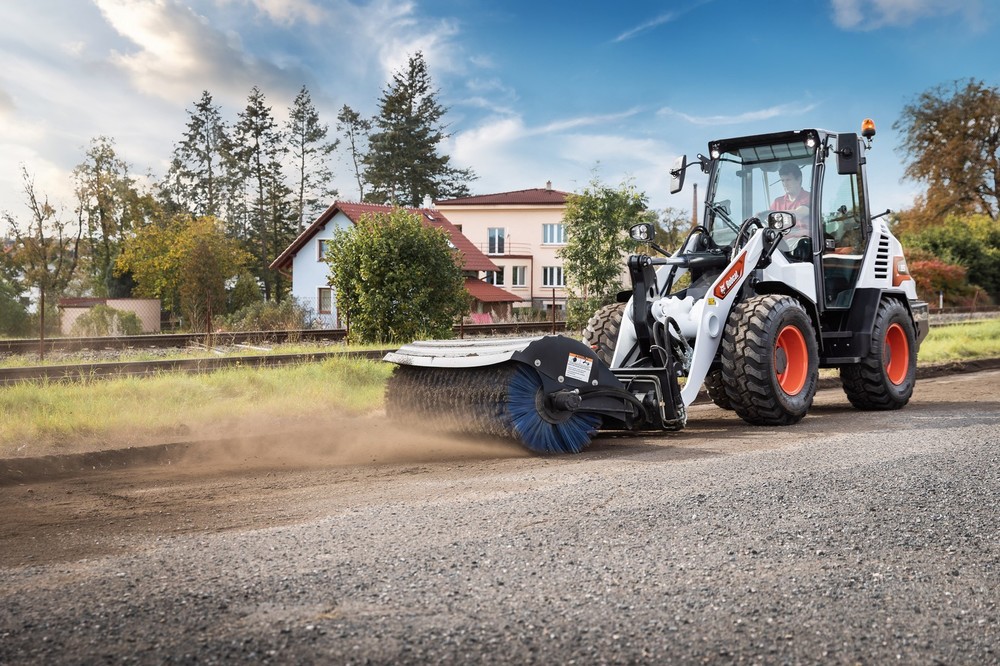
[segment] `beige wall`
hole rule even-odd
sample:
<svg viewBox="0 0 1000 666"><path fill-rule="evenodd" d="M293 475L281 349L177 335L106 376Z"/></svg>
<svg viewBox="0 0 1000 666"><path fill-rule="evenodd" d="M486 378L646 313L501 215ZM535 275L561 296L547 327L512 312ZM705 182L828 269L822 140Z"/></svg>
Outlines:
<svg viewBox="0 0 1000 666"><path fill-rule="evenodd" d="M156 299L107 299L106 305L113 309L135 313L142 323L142 333L155 333L160 332L160 301ZM77 318L87 312L90 308L84 307L63 307L61 314L61 331L63 335L70 335Z"/></svg>

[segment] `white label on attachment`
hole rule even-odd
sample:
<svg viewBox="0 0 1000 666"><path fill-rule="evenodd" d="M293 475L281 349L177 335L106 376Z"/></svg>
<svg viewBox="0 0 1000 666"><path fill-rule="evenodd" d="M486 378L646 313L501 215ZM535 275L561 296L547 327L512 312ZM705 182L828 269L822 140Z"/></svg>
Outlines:
<svg viewBox="0 0 1000 666"><path fill-rule="evenodd" d="M565 374L567 378L571 378L579 381L588 382L593 366L593 360L588 357L573 353L569 353Z"/></svg>

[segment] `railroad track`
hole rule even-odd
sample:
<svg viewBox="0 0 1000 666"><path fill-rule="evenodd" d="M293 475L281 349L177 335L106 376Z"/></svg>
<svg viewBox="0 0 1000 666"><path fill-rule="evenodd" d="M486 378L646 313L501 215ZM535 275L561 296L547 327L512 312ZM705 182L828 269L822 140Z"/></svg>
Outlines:
<svg viewBox="0 0 1000 666"><path fill-rule="evenodd" d="M182 348L195 345L211 347L242 344L311 341L343 341L346 337L345 329L307 329L305 330L237 332L181 334L152 334L133 336L96 337L36 339L0 339L0 355L36 353L44 346L44 352L142 348ZM484 324L457 326L453 329L456 336L508 335L515 333L539 334L565 330L565 322L542 322L538 323Z"/></svg>
<svg viewBox="0 0 1000 666"><path fill-rule="evenodd" d="M86 363L8 368L0 368L0 385L42 381L67 382L130 376L147 376L166 373L206 373L234 367L271 367L323 361L330 358L381 359L390 349L381 350L326 352L292 354L278 354L208 358Z"/></svg>

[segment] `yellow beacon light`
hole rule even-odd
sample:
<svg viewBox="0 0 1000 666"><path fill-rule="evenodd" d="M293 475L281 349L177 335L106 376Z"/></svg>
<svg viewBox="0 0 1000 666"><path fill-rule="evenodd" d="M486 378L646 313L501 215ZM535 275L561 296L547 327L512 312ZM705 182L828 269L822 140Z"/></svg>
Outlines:
<svg viewBox="0 0 1000 666"><path fill-rule="evenodd" d="M869 140L875 136L876 130L874 121L870 118L867 118L863 120L861 128L861 133L863 137Z"/></svg>

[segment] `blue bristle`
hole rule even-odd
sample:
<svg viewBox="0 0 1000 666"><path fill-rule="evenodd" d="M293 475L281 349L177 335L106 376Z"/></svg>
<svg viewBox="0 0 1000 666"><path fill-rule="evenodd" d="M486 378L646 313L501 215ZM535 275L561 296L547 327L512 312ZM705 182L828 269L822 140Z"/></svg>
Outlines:
<svg viewBox="0 0 1000 666"><path fill-rule="evenodd" d="M578 453L590 443L591 439L596 433L601 421L599 416L588 413L578 412L563 423L553 424L543 419L536 409L535 396L542 383L536 372L528 366L520 365L512 378L507 388L507 405L514 429L518 437L525 446L532 450L543 453Z"/></svg>

